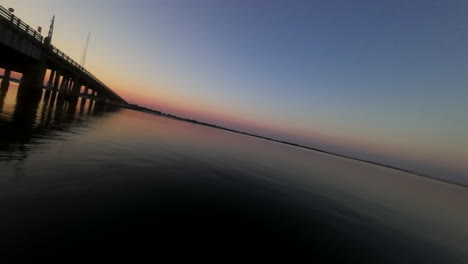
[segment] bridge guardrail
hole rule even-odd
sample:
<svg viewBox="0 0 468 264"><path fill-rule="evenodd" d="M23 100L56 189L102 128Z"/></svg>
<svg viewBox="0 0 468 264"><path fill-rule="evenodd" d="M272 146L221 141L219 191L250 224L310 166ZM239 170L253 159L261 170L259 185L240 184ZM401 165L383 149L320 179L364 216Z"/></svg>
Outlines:
<svg viewBox="0 0 468 264"><path fill-rule="evenodd" d="M3 7L1 5L0 7L0 17L8 21L13 25L15 25L15 26L34 38L38 41L42 43L43 39L42 34L35 30L15 16L9 11Z"/></svg>
<svg viewBox="0 0 468 264"><path fill-rule="evenodd" d="M102 86L109 92L115 96L123 100L123 99L114 92L106 85L102 82L96 77L79 64L56 47L52 45L50 45L52 49L51 49L54 54L55 54L78 69L84 74L92 79Z"/></svg>

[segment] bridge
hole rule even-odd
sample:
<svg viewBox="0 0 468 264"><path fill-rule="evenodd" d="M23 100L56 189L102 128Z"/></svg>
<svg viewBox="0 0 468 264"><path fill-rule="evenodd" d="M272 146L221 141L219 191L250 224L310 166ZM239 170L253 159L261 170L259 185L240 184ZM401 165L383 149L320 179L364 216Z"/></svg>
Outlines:
<svg viewBox="0 0 468 264"><path fill-rule="evenodd" d="M72 100L76 100L80 97L85 100L88 99L122 106L126 106L127 102L101 81L83 67L57 48L51 44L54 19L52 21L48 36L44 37L36 30L22 21L11 12L0 5L0 68L5 69L4 76L0 85L2 89L7 88L11 79L11 71L22 73L22 77L20 83L20 87L28 90L28 94L33 95L41 94L43 89L54 91Z"/></svg>

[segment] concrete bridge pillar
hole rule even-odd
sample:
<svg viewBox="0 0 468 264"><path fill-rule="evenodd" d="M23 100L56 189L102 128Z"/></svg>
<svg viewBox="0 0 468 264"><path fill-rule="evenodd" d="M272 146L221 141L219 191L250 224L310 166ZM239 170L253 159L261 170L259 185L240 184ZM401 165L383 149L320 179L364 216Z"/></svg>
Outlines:
<svg viewBox="0 0 468 264"><path fill-rule="evenodd" d="M83 91L83 93L81 93L81 88L80 86L80 90L79 88L80 92L78 94L78 96L82 97L81 98L81 102L83 102L81 103L86 102L87 98L86 98L87 96L88 88L87 84L82 84L84 83L80 84L85 86L85 87Z"/></svg>
<svg viewBox="0 0 468 264"><path fill-rule="evenodd" d="M91 100L88 107L88 113L89 115L92 111L94 107L95 103L95 101L93 100Z"/></svg>
<svg viewBox="0 0 468 264"><path fill-rule="evenodd" d="M49 90L53 89L52 88L52 87L54 80L56 72L55 70L51 70L50 75L48 80L46 89Z"/></svg>
<svg viewBox="0 0 468 264"><path fill-rule="evenodd" d="M55 78L53 82L53 88L52 86L53 91L58 91L60 78L60 70L58 70L57 72L56 70L55 77Z"/></svg>
<svg viewBox="0 0 468 264"><path fill-rule="evenodd" d="M1 90L4 91L8 90L9 85L10 81L11 71L10 69L5 69L4 74L0 87Z"/></svg>
<svg viewBox="0 0 468 264"><path fill-rule="evenodd" d="M0 112L2 111L6 95L8 91L6 90L8 89L0 89Z"/></svg>
<svg viewBox="0 0 468 264"><path fill-rule="evenodd" d="M23 75L22 80L19 86L19 91L24 89L30 91L29 95L32 97L41 96L42 94L43 85L46 73L47 67L47 56L45 52L41 52L39 59L39 62L29 62L26 66L23 71Z"/></svg>
<svg viewBox="0 0 468 264"><path fill-rule="evenodd" d="M80 93L81 87L81 82L77 79L74 83L71 91L71 95L75 98L78 99Z"/></svg>
<svg viewBox="0 0 468 264"><path fill-rule="evenodd" d="M72 79L71 83L70 84L69 90L69 94L73 95L73 90L77 82L75 79Z"/></svg>
<svg viewBox="0 0 468 264"><path fill-rule="evenodd" d="M51 93L51 90L46 90L43 97L43 102L47 104L49 101Z"/></svg>
<svg viewBox="0 0 468 264"><path fill-rule="evenodd" d="M65 93L67 93L69 89L70 85L72 81L70 77L67 77L67 81L65 87Z"/></svg>
<svg viewBox="0 0 468 264"><path fill-rule="evenodd" d="M32 64L27 67L27 68L23 73L23 78L20 83L24 86L30 87L32 89L42 89L42 86L44 82L44 77L46 69L38 65Z"/></svg>
<svg viewBox="0 0 468 264"><path fill-rule="evenodd" d="M69 100L68 103L68 113L72 114L73 112L74 114L77 108L78 102L78 100Z"/></svg>
<svg viewBox="0 0 468 264"><path fill-rule="evenodd" d="M67 78L67 82L65 83L63 93L66 94L68 93L71 81L71 80L68 76Z"/></svg>
<svg viewBox="0 0 468 264"><path fill-rule="evenodd" d="M68 84L69 79L64 74L62 77L62 80L59 91L60 93L64 93L66 92L66 88Z"/></svg>
<svg viewBox="0 0 468 264"><path fill-rule="evenodd" d="M81 99L80 108L80 113L82 113L85 105L86 103L86 98L82 97Z"/></svg>
<svg viewBox="0 0 468 264"><path fill-rule="evenodd" d="M75 87L76 81L76 80L72 78L69 86L69 93L72 93L73 89L74 85Z"/></svg>
<svg viewBox="0 0 468 264"><path fill-rule="evenodd" d="M71 94L71 90L74 84L74 81L71 77L69 80L69 81L68 85L67 83L66 94Z"/></svg>

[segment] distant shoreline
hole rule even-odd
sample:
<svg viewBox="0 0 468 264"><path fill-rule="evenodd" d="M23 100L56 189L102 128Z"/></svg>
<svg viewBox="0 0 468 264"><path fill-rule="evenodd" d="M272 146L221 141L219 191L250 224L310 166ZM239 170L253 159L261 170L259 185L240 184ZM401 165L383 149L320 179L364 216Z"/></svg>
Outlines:
<svg viewBox="0 0 468 264"><path fill-rule="evenodd" d="M357 158L324 150L303 145L262 136L228 128L220 126L213 124L202 122L193 119L185 118L181 117L155 110L133 104L129 104L126 108L132 110L144 112L178 120L223 130L243 135L245 135L262 139L292 146L310 150L334 156L352 160L370 164L387 168L410 174L432 180L446 183L468 188L467 184L451 181L420 173L410 170L389 165L369 160Z"/></svg>

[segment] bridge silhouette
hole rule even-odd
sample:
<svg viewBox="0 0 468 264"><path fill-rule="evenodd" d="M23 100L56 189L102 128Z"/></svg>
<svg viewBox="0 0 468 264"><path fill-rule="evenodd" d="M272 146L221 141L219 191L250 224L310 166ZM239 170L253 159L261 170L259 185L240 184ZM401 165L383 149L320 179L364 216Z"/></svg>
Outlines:
<svg viewBox="0 0 468 264"><path fill-rule="evenodd" d="M22 77L20 83L20 89L27 89L29 96L40 95L43 89L54 91L72 100L76 100L80 97L85 100L88 99L123 106L128 106L127 102L101 81L83 67L57 48L51 44L54 20L53 18L48 37L44 37L36 30L22 21L8 10L0 5L0 68L5 69L1 85L1 89L7 89L12 78L11 71L22 73ZM48 69L50 73L46 82L46 77Z"/></svg>

